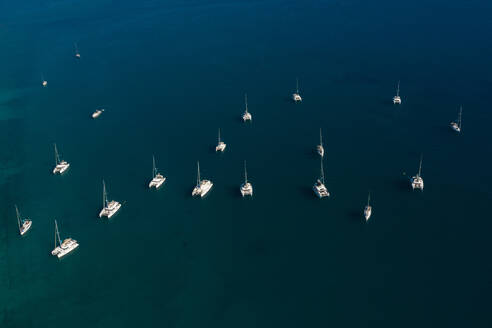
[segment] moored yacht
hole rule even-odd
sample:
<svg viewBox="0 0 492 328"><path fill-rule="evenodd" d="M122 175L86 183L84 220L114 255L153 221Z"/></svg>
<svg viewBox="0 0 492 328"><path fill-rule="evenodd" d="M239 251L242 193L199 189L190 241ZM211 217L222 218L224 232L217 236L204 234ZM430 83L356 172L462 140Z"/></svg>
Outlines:
<svg viewBox="0 0 492 328"><path fill-rule="evenodd" d="M372 206L370 206L370 192L368 196L368 202L366 207L365 205L364 212L364 216L366 221L368 221L372 214Z"/></svg>
<svg viewBox="0 0 492 328"><path fill-rule="evenodd" d="M55 156L55 167L53 170L53 174L62 174L69 168L70 164L64 160L60 160L60 157L58 152L57 149L56 143L54 144Z"/></svg>
<svg viewBox="0 0 492 328"><path fill-rule="evenodd" d="M249 182L248 181L247 176L246 159L244 162L244 175L245 179L243 184L241 184L240 189L240 191L243 197L249 195L249 196L253 196L253 188L251 183Z"/></svg>
<svg viewBox="0 0 492 328"><path fill-rule="evenodd" d="M399 94L400 86L400 81L398 81L397 87L397 91L396 96L393 97L393 103L396 104L401 104L401 98Z"/></svg>
<svg viewBox="0 0 492 328"><path fill-rule="evenodd" d="M253 120L252 119L252 115L248 111L247 94L245 94L245 112L243 114L242 118L244 122Z"/></svg>
<svg viewBox="0 0 492 328"><path fill-rule="evenodd" d="M101 219L104 215L105 216L109 219L121 208L121 204L115 200L109 201L108 200L106 188L104 180L103 181L103 209L100 211L99 216Z"/></svg>
<svg viewBox="0 0 492 328"><path fill-rule="evenodd" d="M421 176L422 158L422 154L421 157L419 166L419 170L417 174L413 177L411 179L411 185L413 190L415 189L419 189L423 191L424 187L424 182L422 177Z"/></svg>
<svg viewBox="0 0 492 328"><path fill-rule="evenodd" d="M103 111L104 113L104 109L98 109L92 114L92 118L95 119L99 117L102 113Z"/></svg>
<svg viewBox="0 0 492 328"><path fill-rule="evenodd" d="M17 219L19 230L20 235L22 236L23 235L30 229L32 225L32 221L26 218L27 219L22 219L19 212L17 205L15 205Z"/></svg>
<svg viewBox="0 0 492 328"><path fill-rule="evenodd" d="M197 162L197 184L194 188L192 192L192 196L199 196L203 197L209 192L213 185L213 184L210 180L202 179L201 180L200 173L200 169L199 162Z"/></svg>
<svg viewBox="0 0 492 328"><path fill-rule="evenodd" d="M152 178L151 182L149 184L149 188L155 187L155 189L156 189L160 188L167 178L162 175L163 174L158 173L155 163L155 159L153 155L153 161Z"/></svg>
<svg viewBox="0 0 492 328"><path fill-rule="evenodd" d="M218 143L215 149L217 153L219 151L223 152L225 150L226 146L226 145L222 140L221 142L220 127L218 130Z"/></svg>
<svg viewBox="0 0 492 328"><path fill-rule="evenodd" d="M82 58L81 57L81 56L78 49L77 44L78 43L74 43L75 51L75 57L78 59Z"/></svg>
<svg viewBox="0 0 492 328"><path fill-rule="evenodd" d="M317 148L317 152L322 158L324 155L324 149L322 139L322 132L320 127L320 143L321 144L317 145L316 150Z"/></svg>
<svg viewBox="0 0 492 328"><path fill-rule="evenodd" d="M57 224L57 222L55 219L55 247L51 253L54 256L58 256L56 257L60 258L69 253L78 247L79 245L77 241L71 238L66 238L62 243L61 240ZM57 242L58 240L58 244L57 246Z"/></svg>
<svg viewBox="0 0 492 328"><path fill-rule="evenodd" d="M292 98L294 102L300 102L302 101L302 97L300 96L299 89L299 85L297 77L296 79L296 92L292 94Z"/></svg>
<svg viewBox="0 0 492 328"><path fill-rule="evenodd" d="M461 132L462 118L462 108L460 105L460 109L458 118L457 122L452 122L450 123L450 127L455 131L459 133Z"/></svg>
<svg viewBox="0 0 492 328"><path fill-rule="evenodd" d="M320 159L321 164L320 175L321 175L319 179L318 178L313 188L313 190L318 197L321 198L330 196L330 194L327 189L325 185L324 176L323 162L323 158Z"/></svg>

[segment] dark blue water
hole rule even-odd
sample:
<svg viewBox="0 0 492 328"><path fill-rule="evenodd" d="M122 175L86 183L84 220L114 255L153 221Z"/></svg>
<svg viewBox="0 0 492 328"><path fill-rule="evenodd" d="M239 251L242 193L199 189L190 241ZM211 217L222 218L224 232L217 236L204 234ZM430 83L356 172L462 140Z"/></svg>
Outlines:
<svg viewBox="0 0 492 328"><path fill-rule="evenodd" d="M491 327L492 284L490 254L492 164L489 98L492 82L492 5L484 1L242 1L56 1L0 2L0 327L279 327ZM326 184L333 197L317 200L310 189L319 174L319 159L315 153L319 128L324 130ZM61 261L51 256L54 218L59 221L62 237L74 237L81 247ZM112 198L125 203L120 213L109 221L96 218L101 206L103 177ZM191 199L199 159L203 176L214 181L214 189L206 199ZM153 155L168 181L160 191L148 191ZM54 141L72 168L63 176L52 176ZM22 239L17 232L14 203L33 221L33 228ZM412 192L407 179L418 171L419 154L423 153L424 192ZM245 158L255 194L252 199L242 199L239 194ZM457 135L448 128L449 121L456 120L459 106L463 104L463 134ZM241 123L244 92L248 93L252 124ZM219 126L228 149L222 155L213 152ZM366 224L361 213L371 189L373 216ZM297 76L300 81L303 104L289 102ZM395 108L391 102L399 79L403 104ZM90 118L92 112L101 106L107 110L97 121ZM73 42L78 44L81 60L74 59ZM49 82L43 89L41 75Z"/></svg>

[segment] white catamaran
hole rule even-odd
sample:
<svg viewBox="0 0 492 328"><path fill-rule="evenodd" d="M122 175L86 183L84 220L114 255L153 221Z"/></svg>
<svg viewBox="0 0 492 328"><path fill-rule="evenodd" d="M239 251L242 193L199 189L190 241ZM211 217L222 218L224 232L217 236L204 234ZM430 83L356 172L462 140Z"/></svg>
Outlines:
<svg viewBox="0 0 492 328"><path fill-rule="evenodd" d="M153 154L152 158L153 160L152 179L149 184L149 188L151 188L155 187L155 189L156 189L160 188L167 178L162 175L163 174L158 173L155 163L155 158Z"/></svg>
<svg viewBox="0 0 492 328"><path fill-rule="evenodd" d="M199 196L203 197L209 192L213 185L212 181L204 179L202 180L200 176L200 169L199 162L197 162L197 184L194 188L192 192L192 196Z"/></svg>
<svg viewBox="0 0 492 328"><path fill-rule="evenodd" d="M77 241L71 238L66 238L62 243L60 236L57 224L57 222L55 219L55 247L51 253L54 256L58 256L56 257L60 258L69 253L78 247L79 245ZM57 246L57 242L58 240L58 244Z"/></svg>
<svg viewBox="0 0 492 328"><path fill-rule="evenodd" d="M399 94L400 88L400 81L398 81L397 87L397 91L396 96L393 97L393 103L396 104L401 104L401 98Z"/></svg>
<svg viewBox="0 0 492 328"><path fill-rule="evenodd" d="M56 144L54 144L55 156L55 167L53 170L53 174L60 174L64 173L69 167L71 165L67 162L63 160L60 160L60 157L57 148Z"/></svg>
<svg viewBox="0 0 492 328"><path fill-rule="evenodd" d="M215 149L217 153L218 151L222 152L224 151L227 145L222 141L221 142L220 127L218 130L218 143Z"/></svg>
<svg viewBox="0 0 492 328"><path fill-rule="evenodd" d="M247 94L245 94L245 111L242 116L242 118L244 122L253 120L252 119L252 115L248 111Z"/></svg>
<svg viewBox="0 0 492 328"><path fill-rule="evenodd" d="M92 118L95 119L99 117L105 110L106 109L98 109L92 114Z"/></svg>
<svg viewBox="0 0 492 328"><path fill-rule="evenodd" d="M413 190L415 189L419 189L423 191L424 187L424 182L422 177L421 176L422 160L423 158L421 154L420 164L419 165L419 169L418 174L411 178L411 185Z"/></svg>
<svg viewBox="0 0 492 328"><path fill-rule="evenodd" d="M364 216L366 221L368 221L372 214L372 206L370 206L370 194L369 192L367 206L365 206L364 211Z"/></svg>
<svg viewBox="0 0 492 328"><path fill-rule="evenodd" d="M324 155L324 149L322 139L322 131L320 127L320 143L321 144L317 145L316 150L317 148L317 152L322 158Z"/></svg>
<svg viewBox="0 0 492 328"><path fill-rule="evenodd" d="M27 219L22 219L19 212L17 205L15 205L17 219L19 230L20 235L22 236L23 235L30 229L32 225L32 221L26 218Z"/></svg>
<svg viewBox="0 0 492 328"><path fill-rule="evenodd" d="M313 187L313 190L315 193L319 198L327 197L331 196L327 189L325 185L324 176L323 162L323 158L320 159L321 165L320 171L321 175L319 179L318 179Z"/></svg>
<svg viewBox="0 0 492 328"><path fill-rule="evenodd" d="M460 109L458 118L457 122L452 122L450 123L450 127L455 131L459 133L461 132L462 120L462 106L460 106Z"/></svg>
<svg viewBox="0 0 492 328"><path fill-rule="evenodd" d="M299 89L299 85L297 77L296 80L296 92L292 94L292 98L294 102L302 102L302 97L300 96Z"/></svg>
<svg viewBox="0 0 492 328"><path fill-rule="evenodd" d="M244 175L245 179L243 184L241 184L240 189L240 191L243 197L249 195L249 196L253 196L253 188L251 183L249 182L248 181L247 176L246 159L244 162Z"/></svg>
<svg viewBox="0 0 492 328"><path fill-rule="evenodd" d="M103 179L103 209L100 211L99 216L101 219L104 215L105 216L109 219L110 218L120 209L122 205L118 202L114 200L110 201L108 201L107 193L105 183Z"/></svg>

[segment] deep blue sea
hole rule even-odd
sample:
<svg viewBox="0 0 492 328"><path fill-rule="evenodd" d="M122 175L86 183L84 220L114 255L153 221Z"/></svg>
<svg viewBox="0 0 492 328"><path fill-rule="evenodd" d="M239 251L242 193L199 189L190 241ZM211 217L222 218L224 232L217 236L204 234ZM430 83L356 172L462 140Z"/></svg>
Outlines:
<svg viewBox="0 0 492 328"><path fill-rule="evenodd" d="M47 0L0 2L0 327L177 327L182 328L229 327L492 327L492 214L491 94L492 86L492 2L479 0L377 1L351 0L307 1L161 0ZM319 157L314 150L319 140L319 128L323 128L326 184L332 197L318 200L311 189L319 174ZM61 261L52 256L55 218L58 222L62 238L73 237L81 246ZM120 212L110 220L97 218L101 207L103 178L111 198L124 203ZM199 159L203 176L215 182L212 192L204 199L191 198ZM161 190L149 191L153 153L167 181ZM64 176L53 176L54 142L71 167ZM244 199L239 195L244 159L248 164L248 176L254 187L254 198ZM14 205L34 222L32 228L23 238L18 234ZM417 172L422 153L425 190L412 192L408 179ZM458 136L449 125L463 105L463 131ZM228 149L221 155L214 152L219 127ZM303 102L295 105L290 99L298 77ZM250 125L242 122L245 92L253 121ZM373 212L367 223L362 212L370 190ZM394 106L391 101L400 79L402 106ZM99 107L107 110L95 121L90 115ZM82 57L75 59L74 42Z"/></svg>

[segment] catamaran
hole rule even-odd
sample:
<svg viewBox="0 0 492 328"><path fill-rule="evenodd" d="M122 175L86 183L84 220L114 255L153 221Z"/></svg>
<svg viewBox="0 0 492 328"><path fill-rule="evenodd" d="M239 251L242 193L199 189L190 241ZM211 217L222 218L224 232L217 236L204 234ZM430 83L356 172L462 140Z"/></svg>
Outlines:
<svg viewBox="0 0 492 328"><path fill-rule="evenodd" d="M314 193L320 198L327 197L331 196L327 189L325 185L324 176L323 162L323 158L320 159L321 164L320 175L321 175L319 179L318 178L313 188Z"/></svg>
<svg viewBox="0 0 492 328"><path fill-rule="evenodd" d="M92 114L92 118L95 119L99 117L105 109L98 109Z"/></svg>
<svg viewBox="0 0 492 328"><path fill-rule="evenodd" d="M416 176L412 177L410 181L411 181L411 185L413 190L415 189L419 189L423 191L424 187L424 182L422 177L421 176L422 158L423 158L421 154L420 164L419 165L419 170Z"/></svg>
<svg viewBox="0 0 492 328"><path fill-rule="evenodd" d="M58 152L57 149L56 143L54 144L55 154L55 167L53 170L53 174L62 174L69 168L70 164L67 162L63 160L60 160L60 157Z"/></svg>
<svg viewBox="0 0 492 328"><path fill-rule="evenodd" d="M60 258L69 253L78 247L79 245L77 241L71 238L66 238L62 243L60 236L57 224L57 222L55 219L55 247L51 253L54 256L58 256L56 257ZM57 240L58 242L58 247L57 244Z"/></svg>
<svg viewBox="0 0 492 328"><path fill-rule="evenodd" d="M393 103L396 104L401 104L401 98L399 94L400 88L400 81L398 81L397 87L397 91L396 96L393 97Z"/></svg>
<svg viewBox="0 0 492 328"><path fill-rule="evenodd" d="M222 140L221 142L220 131L220 127L218 130L218 143L215 149L217 153L219 151L223 152L225 150L226 146L226 145Z"/></svg>
<svg viewBox="0 0 492 328"><path fill-rule="evenodd" d="M43 74L41 74L42 80L42 86L45 87L46 87L48 83L46 79L45 81Z"/></svg>
<svg viewBox="0 0 492 328"><path fill-rule="evenodd" d="M245 179L243 184L241 184L240 189L240 191L243 197L247 195L252 196L253 196L253 188L251 183L249 182L248 181L247 176L246 159L244 162L244 175Z"/></svg>
<svg viewBox="0 0 492 328"><path fill-rule="evenodd" d="M122 205L118 202L114 200L110 201L108 201L107 193L105 183L103 179L103 209L100 211L99 216L101 219L104 215L105 216L109 219L120 209Z"/></svg>
<svg viewBox="0 0 492 328"><path fill-rule="evenodd" d="M209 180L204 179L202 180L200 176L200 169L199 162L197 162L197 184L194 188L192 192L192 196L199 196L203 197L209 192L213 185L213 183Z"/></svg>
<svg viewBox="0 0 492 328"><path fill-rule="evenodd" d="M149 188L155 187L155 189L156 189L160 188L167 178L162 175L163 174L158 173L155 163L155 158L156 157L152 156L153 160L152 179L150 183L149 184Z"/></svg>
<svg viewBox="0 0 492 328"><path fill-rule="evenodd" d="M245 112L243 114L242 118L244 122L253 120L252 119L252 116L248 111L247 94L245 94Z"/></svg>
<svg viewBox="0 0 492 328"><path fill-rule="evenodd" d="M75 51L75 57L78 59L82 58L81 57L81 56L78 49L77 44L78 43L74 43Z"/></svg>
<svg viewBox="0 0 492 328"><path fill-rule="evenodd" d="M299 85L297 77L296 80L296 92L292 94L292 98L294 102L302 102L302 97L300 96L299 89Z"/></svg>
<svg viewBox="0 0 492 328"><path fill-rule="evenodd" d="M320 127L320 143L321 144L317 145L317 152L322 158L324 155L324 149L322 139L322 132Z"/></svg>
<svg viewBox="0 0 492 328"><path fill-rule="evenodd" d="M26 218L27 219L22 219L19 212L17 205L15 205L17 219L19 230L20 235L22 236L23 235L30 229L32 225L32 221Z"/></svg>
<svg viewBox="0 0 492 328"><path fill-rule="evenodd" d="M451 122L450 127L455 131L459 133L461 132L462 118L462 106L460 106L460 109L458 118L457 122Z"/></svg>
<svg viewBox="0 0 492 328"><path fill-rule="evenodd" d="M366 207L365 205L364 212L364 216L366 221L368 221L371 216L372 212L372 206L370 206L370 192L368 196L368 202Z"/></svg>

